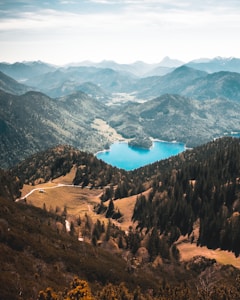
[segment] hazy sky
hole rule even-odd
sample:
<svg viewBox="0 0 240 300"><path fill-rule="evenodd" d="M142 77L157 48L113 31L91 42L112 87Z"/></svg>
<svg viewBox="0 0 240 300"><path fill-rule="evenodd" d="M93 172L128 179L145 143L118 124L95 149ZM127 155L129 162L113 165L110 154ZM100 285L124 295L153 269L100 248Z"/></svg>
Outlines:
<svg viewBox="0 0 240 300"><path fill-rule="evenodd" d="M120 63L129 63L140 60L150 63L160 62L164 56L182 60L186 62L190 60L202 57L211 58L217 56L229 57L231 56L240 57L240 44L239 40L240 28L240 0L234 0L149 0L17 0L0 0L0 61L13 62L27 60L41 60L52 63L59 64L89 60L97 62L103 60L114 60Z"/></svg>

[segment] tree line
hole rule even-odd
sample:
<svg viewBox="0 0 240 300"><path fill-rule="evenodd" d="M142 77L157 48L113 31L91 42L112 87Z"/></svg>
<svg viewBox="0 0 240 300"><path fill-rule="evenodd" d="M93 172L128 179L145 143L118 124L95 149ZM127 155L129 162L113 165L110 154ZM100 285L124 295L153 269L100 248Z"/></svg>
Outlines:
<svg viewBox="0 0 240 300"><path fill-rule="evenodd" d="M148 197L140 195L137 199L132 219L138 222L138 228L150 230L152 228L156 228L160 234L164 234L169 236L172 243L177 240L180 234L185 235L191 235L193 231L193 226L196 221L200 221L200 231L197 243L202 246L205 245L210 248L214 249L219 248L226 250L233 251L237 257L240 253L240 177L240 140L228 138L206 144L205 147L201 147L201 158L198 154L199 149L181 156L182 162L179 162L178 168L172 169L156 176L151 185L151 192Z"/></svg>

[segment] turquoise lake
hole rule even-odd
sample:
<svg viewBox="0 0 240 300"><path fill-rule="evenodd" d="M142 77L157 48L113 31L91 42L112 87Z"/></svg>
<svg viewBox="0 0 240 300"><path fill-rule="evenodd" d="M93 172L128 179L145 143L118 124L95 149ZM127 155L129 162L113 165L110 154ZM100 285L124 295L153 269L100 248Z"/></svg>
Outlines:
<svg viewBox="0 0 240 300"><path fill-rule="evenodd" d="M183 143L170 142L158 141L154 141L152 146L150 149L146 149L135 147L131 147L125 142L116 142L111 145L109 150L98 152L96 155L97 158L102 160L111 165L129 171L163 159L165 159L178 154L187 149Z"/></svg>

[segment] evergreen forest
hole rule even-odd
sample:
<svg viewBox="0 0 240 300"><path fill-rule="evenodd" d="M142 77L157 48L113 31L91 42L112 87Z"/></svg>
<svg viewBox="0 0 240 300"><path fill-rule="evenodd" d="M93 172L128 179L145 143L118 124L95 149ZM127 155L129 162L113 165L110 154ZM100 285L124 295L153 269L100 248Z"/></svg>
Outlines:
<svg viewBox="0 0 240 300"><path fill-rule="evenodd" d="M240 138L225 137L191 149L171 158L128 172L110 166L89 153L77 150L69 146L61 145L33 155L9 170L0 170L0 247L1 261L0 290L2 299L130 299L159 299L164 300L183 299L240 299L240 270L230 265L222 265L211 259L199 256L182 263L177 241L183 236L200 247L206 246L210 249L220 249L232 252L238 258L240 253ZM47 211L46 207L37 208L23 201L19 203L13 202L21 196L21 188L26 184L34 186L68 174L74 165L76 171L72 184L83 189L97 189L101 193L100 204L94 207L96 220L91 219L88 214L71 222L69 232L64 228L67 212L67 208ZM117 208L116 200L134 196L136 200L132 216L133 226L129 226L128 233L120 228L125 215ZM87 241L79 242L77 237L79 229L84 235ZM107 223L99 220L102 215L107 219Z"/></svg>

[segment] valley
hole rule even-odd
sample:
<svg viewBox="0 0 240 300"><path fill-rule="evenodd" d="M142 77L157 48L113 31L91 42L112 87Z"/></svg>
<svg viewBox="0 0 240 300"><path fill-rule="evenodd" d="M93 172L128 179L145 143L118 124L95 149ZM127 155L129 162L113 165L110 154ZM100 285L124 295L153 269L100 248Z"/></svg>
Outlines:
<svg viewBox="0 0 240 300"><path fill-rule="evenodd" d="M1 298L14 300L25 299L53 300L66 299L71 293L78 293L81 284L88 287L89 299L99 300L106 299L111 295L120 300L160 300L225 299L238 300L240 296L240 141L238 137L230 137L231 133L240 133L240 82L239 59L225 59L215 58L203 62L195 61L183 64L179 61L165 60L164 64L147 64L140 62L124 65L109 61L94 64L89 62L62 66L54 66L39 61L10 64L0 63L0 286ZM154 140L175 141L187 146L180 153L128 171L112 166L97 158L96 153L119 141L128 142L131 147L142 146L148 149ZM125 156L122 150L118 156Z"/></svg>
<svg viewBox="0 0 240 300"><path fill-rule="evenodd" d="M112 97L110 98L106 104L109 106L116 105L121 105L129 102L142 103L146 102L146 99L138 99L136 96L136 92L131 92L133 93L112 93Z"/></svg>
<svg viewBox="0 0 240 300"><path fill-rule="evenodd" d="M219 64L220 69L224 61L217 59L208 62L208 73L204 70L199 70L199 63L194 63L182 65L177 64L175 68L171 67L166 74L150 75L150 71L161 66L141 64L128 65L121 65L111 62L99 65L84 65L60 67L52 66L42 62L11 64L0 63L0 77L0 125L1 129L0 142L0 166L6 169L32 154L58 144L69 144L82 150L94 153L103 149L116 140L143 139L153 138L168 141L176 141L185 143L187 147L195 147L231 132L239 132L240 124L239 112L240 108L240 77L238 69L234 70L233 65L227 60L223 71L213 72L210 66ZM99 120L108 126L107 132L100 127ZM24 85L22 80L24 75Z"/></svg>

